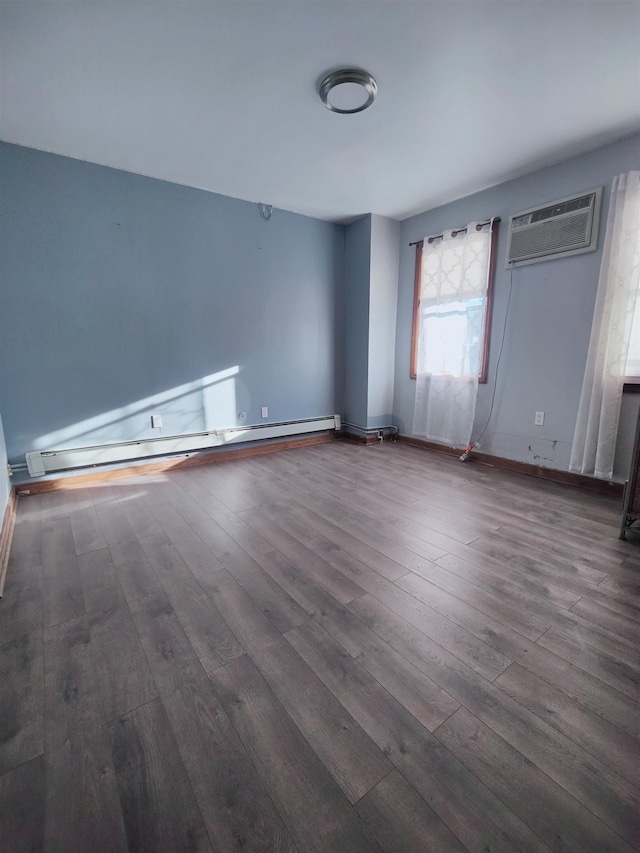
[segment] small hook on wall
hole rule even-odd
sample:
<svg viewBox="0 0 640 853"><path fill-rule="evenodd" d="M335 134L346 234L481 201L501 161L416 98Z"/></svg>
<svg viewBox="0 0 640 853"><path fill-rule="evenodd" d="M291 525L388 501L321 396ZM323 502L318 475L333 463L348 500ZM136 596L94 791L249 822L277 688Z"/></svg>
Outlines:
<svg viewBox="0 0 640 853"><path fill-rule="evenodd" d="M270 220L274 206L261 203L258 204L260 215L266 220Z"/></svg>

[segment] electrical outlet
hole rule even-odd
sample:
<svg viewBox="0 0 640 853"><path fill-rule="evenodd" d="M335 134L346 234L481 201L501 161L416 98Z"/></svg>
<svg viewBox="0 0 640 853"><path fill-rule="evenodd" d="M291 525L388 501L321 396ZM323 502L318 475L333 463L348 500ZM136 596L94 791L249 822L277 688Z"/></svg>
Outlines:
<svg viewBox="0 0 640 853"><path fill-rule="evenodd" d="M537 425L544 425L544 421L545 413L543 412L536 412L535 415L534 424Z"/></svg>
<svg viewBox="0 0 640 853"><path fill-rule="evenodd" d="M152 415L151 418L151 424L152 428L156 429L157 428L162 428L162 416L160 415Z"/></svg>
<svg viewBox="0 0 640 853"><path fill-rule="evenodd" d="M261 410L261 417L263 418L267 418L269 413L268 408L269 407L263 406Z"/></svg>

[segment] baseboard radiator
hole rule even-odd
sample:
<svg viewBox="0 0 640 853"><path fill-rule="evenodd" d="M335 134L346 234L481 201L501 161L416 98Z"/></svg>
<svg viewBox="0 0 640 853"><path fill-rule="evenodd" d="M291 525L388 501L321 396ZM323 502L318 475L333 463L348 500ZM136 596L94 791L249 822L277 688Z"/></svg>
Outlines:
<svg viewBox="0 0 640 853"><path fill-rule="evenodd" d="M252 441L286 437L316 432L342 429L340 414L325 417L226 429L174 436L162 437L68 449L26 452L25 456L29 474L33 477L40 477L53 472L118 463L158 456L193 453L231 444L239 444Z"/></svg>

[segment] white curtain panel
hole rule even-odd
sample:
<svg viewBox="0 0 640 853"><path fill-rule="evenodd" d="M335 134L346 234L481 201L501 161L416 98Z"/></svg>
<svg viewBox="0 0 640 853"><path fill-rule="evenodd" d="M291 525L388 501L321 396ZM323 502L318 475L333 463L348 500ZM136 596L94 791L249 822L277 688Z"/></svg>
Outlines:
<svg viewBox="0 0 640 853"><path fill-rule="evenodd" d="M617 176L613 181L592 330L570 461L570 470L604 479L612 479L615 450L627 356L640 284L640 172L634 171Z"/></svg>
<svg viewBox="0 0 640 853"><path fill-rule="evenodd" d="M466 447L470 441L475 412L478 379L482 358L491 233L490 226L476 231L477 223L471 222L465 231L445 232L442 238L429 244L427 237L424 241L419 316L419 338L413 434L456 447Z"/></svg>

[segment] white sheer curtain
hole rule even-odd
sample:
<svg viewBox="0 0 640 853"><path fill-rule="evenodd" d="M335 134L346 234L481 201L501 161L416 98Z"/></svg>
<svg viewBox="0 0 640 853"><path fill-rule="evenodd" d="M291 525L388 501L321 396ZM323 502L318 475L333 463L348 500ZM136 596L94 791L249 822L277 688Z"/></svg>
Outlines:
<svg viewBox="0 0 640 853"><path fill-rule="evenodd" d="M612 479L615 449L624 380L634 314L638 310L640 281L640 172L634 171L616 177L613 182L592 330L570 462L570 471Z"/></svg>
<svg viewBox="0 0 640 853"><path fill-rule="evenodd" d="M422 275L419 311L419 334L413 434L458 447L466 447L470 441L475 412L477 388L483 348L491 236L490 226L476 230L478 224L472 221L465 231L448 231L430 244L426 237L423 244Z"/></svg>

